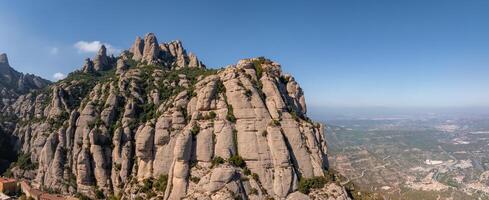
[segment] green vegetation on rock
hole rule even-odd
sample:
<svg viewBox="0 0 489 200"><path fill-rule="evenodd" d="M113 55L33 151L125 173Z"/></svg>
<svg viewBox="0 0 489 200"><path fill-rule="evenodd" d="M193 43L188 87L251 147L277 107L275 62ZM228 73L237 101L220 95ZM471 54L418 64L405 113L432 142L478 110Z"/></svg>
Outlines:
<svg viewBox="0 0 489 200"><path fill-rule="evenodd" d="M246 163L244 159L240 156L238 155L235 155L231 156L228 160L229 163L234 166L237 167L243 168L246 167Z"/></svg>
<svg viewBox="0 0 489 200"><path fill-rule="evenodd" d="M307 178L303 178L299 181L299 185L298 187L299 191L305 194L307 194L309 193L311 189L318 189L324 187L324 185L330 181L327 177L322 176L320 177Z"/></svg>

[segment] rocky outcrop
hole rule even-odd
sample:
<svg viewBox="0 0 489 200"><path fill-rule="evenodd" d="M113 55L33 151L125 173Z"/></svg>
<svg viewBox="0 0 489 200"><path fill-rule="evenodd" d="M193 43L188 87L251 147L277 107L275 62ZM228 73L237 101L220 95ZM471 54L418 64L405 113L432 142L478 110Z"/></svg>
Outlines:
<svg viewBox="0 0 489 200"><path fill-rule="evenodd" d="M322 125L307 118L303 91L293 77L283 73L280 64L263 58L243 59L236 64L220 70L205 69L194 54L187 55L180 42L176 41L159 45L154 34L147 34L144 39L138 38L130 50L111 60L117 60L116 69L105 73L79 76L75 73L50 87L44 92L20 96L9 108L20 118L13 133L18 139L19 150L30 155L31 160L39 165L34 171L33 183L40 188L48 187L63 193L79 193L90 197L119 195L127 199L139 197L146 199L302 199L306 198L316 199L327 196L337 199L349 199L344 189L335 182L331 182L322 189L306 194L298 192L300 181L325 176L328 169L327 160L327 148ZM83 72L91 72L110 69L111 61L105 62L105 50L101 49L93 62L87 59Z"/></svg>
<svg viewBox="0 0 489 200"><path fill-rule="evenodd" d="M93 62L94 64L94 70L97 71L103 71L107 70L111 68L110 64L110 58L107 56L106 51L107 51L105 45L102 45L99 51L95 57Z"/></svg>
<svg viewBox="0 0 489 200"><path fill-rule="evenodd" d="M105 45L102 45L98 52L93 59L93 62L90 58L86 58L82 67L82 71L86 73L92 73L110 70L114 68L116 58L107 56L107 51Z"/></svg>
<svg viewBox="0 0 489 200"><path fill-rule="evenodd" d="M5 65L9 65L7 54L3 53L1 54L0 55L0 64Z"/></svg>
<svg viewBox="0 0 489 200"><path fill-rule="evenodd" d="M9 63L7 56L7 54L3 53L0 56L0 111L4 110L6 106L10 104L20 95L24 94L33 90L42 89L51 82L42 78L31 74L27 74L21 73L12 68Z"/></svg>
<svg viewBox="0 0 489 200"><path fill-rule="evenodd" d="M133 54L132 59L139 61L145 62L147 64L157 64L162 65L166 68L171 69L180 69L185 67L196 68L205 68L205 65L202 64L195 55L191 53L187 54L180 41L173 41L169 43L163 43L159 44L156 37L153 33L149 33L143 38L137 37L134 43L130 49L130 52Z"/></svg>

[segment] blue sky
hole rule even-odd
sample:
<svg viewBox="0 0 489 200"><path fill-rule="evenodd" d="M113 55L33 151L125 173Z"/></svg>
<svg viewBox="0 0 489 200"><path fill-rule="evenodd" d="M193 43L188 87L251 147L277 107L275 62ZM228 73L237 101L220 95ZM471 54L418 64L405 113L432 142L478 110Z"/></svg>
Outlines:
<svg viewBox="0 0 489 200"><path fill-rule="evenodd" d="M404 107L448 107L489 106L489 0L456 1L452 0L421 0L399 1L388 0L308 1L110 1L89 0L75 1L34 0L30 1L18 0L14 1L0 0L0 51L8 54L12 66L23 72L38 74L51 80L57 72L66 74L82 66L83 58L93 56L92 52L82 52L74 46L81 41L89 43L94 41L109 44L116 50L129 48L136 36L151 32L156 33L160 42L178 39L183 41L185 47L198 55L201 60L209 66L219 67L234 63L241 58L265 56L282 63L283 70L294 75L305 91L308 104L313 107L363 107L367 106Z"/></svg>

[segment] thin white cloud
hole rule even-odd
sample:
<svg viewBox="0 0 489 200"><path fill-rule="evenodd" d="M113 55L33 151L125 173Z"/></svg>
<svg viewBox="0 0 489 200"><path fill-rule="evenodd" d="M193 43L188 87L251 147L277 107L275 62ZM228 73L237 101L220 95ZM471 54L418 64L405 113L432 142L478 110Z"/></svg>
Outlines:
<svg viewBox="0 0 489 200"><path fill-rule="evenodd" d="M79 41L74 44L74 47L79 50L77 51L80 53L94 53L98 52L101 46L104 45L105 45L108 54L116 54L120 52L120 49L115 48L111 45L107 43L103 43L99 41L93 41L89 42L85 41Z"/></svg>
<svg viewBox="0 0 489 200"><path fill-rule="evenodd" d="M58 72L54 74L53 77L56 81L61 80L67 77L66 76L64 73Z"/></svg>
<svg viewBox="0 0 489 200"><path fill-rule="evenodd" d="M49 51L51 55L57 55L59 53L59 49L57 47L53 47L49 49L51 50Z"/></svg>

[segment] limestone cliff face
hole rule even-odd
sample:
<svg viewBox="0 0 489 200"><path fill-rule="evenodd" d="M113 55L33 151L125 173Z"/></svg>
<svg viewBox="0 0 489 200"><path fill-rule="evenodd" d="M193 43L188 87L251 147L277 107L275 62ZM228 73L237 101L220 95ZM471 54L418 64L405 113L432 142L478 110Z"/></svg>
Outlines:
<svg viewBox="0 0 489 200"><path fill-rule="evenodd" d="M63 193L80 194L94 198L114 195L127 199L141 198L174 199L304 199L311 197L319 199L349 199L344 189L333 182L307 195L299 192L300 181L325 176L327 172L327 148L322 125L307 118L304 93L292 76L283 73L279 64L264 58L241 59L237 64L218 70L208 69L192 54L187 54L179 41L159 45L154 34L149 34L143 39L137 38L130 51L125 51L119 57L108 58L103 48L93 61L87 60L82 70L72 73L64 80L52 85L44 92L29 93L21 96L10 106L11 113L19 118L13 135L18 138L17 144L19 151L29 154L31 159L38 167L31 171L12 169L14 175L32 179L35 186Z"/></svg>

